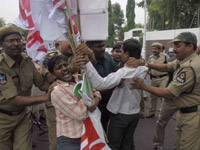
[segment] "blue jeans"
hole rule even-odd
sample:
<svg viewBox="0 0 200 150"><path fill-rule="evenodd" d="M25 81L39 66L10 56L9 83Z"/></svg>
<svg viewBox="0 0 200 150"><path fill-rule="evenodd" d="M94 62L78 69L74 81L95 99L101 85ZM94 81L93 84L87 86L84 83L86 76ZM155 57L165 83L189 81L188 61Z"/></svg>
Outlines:
<svg viewBox="0 0 200 150"><path fill-rule="evenodd" d="M70 138L63 136L61 136L57 138L57 150L80 150L81 138Z"/></svg>

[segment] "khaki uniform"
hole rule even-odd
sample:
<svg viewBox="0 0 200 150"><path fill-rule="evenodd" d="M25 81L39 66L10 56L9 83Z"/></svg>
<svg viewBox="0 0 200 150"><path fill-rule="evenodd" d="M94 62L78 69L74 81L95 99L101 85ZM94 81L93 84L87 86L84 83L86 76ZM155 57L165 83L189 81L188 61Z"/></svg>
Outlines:
<svg viewBox="0 0 200 150"><path fill-rule="evenodd" d="M167 72L163 72L157 71L153 69L151 69L151 85L155 87L165 88L164 87L166 86L168 78L168 74ZM167 55L162 54L164 53L160 53L158 58L156 60L152 54L149 59L149 63L154 64L166 64L168 59L169 59L169 56ZM152 94L150 94L150 98L151 104L149 115L154 114L155 114L157 106L158 97Z"/></svg>
<svg viewBox="0 0 200 150"><path fill-rule="evenodd" d="M57 139L56 132L56 115L55 110L51 102L46 102L45 105L46 122L47 123L48 131L49 145L49 150L55 150L57 149L57 145L56 143ZM56 51L52 51L47 54L44 58L41 64L41 72L44 77L45 77L45 75L49 72L47 66L47 61L54 56L61 55L62 55L60 51L58 50ZM72 66L72 57L68 58L65 59L68 59L68 63L71 64L71 68Z"/></svg>
<svg viewBox="0 0 200 150"><path fill-rule="evenodd" d="M4 53L0 55L0 150L32 150L31 134L32 128L32 123L30 117L30 111L29 107L21 106L17 106L11 103L10 99L14 98L16 96L30 96L33 83L36 87L40 87L44 82L43 77L39 74L32 61L26 54L22 54L22 59L20 64L17 64L14 60Z"/></svg>
<svg viewBox="0 0 200 150"><path fill-rule="evenodd" d="M171 118L175 113L177 111L177 107L176 107L174 102L171 100L167 99L163 99L160 110L159 116L156 124L156 128L155 133L153 139L153 143L154 147L160 148L158 147L163 147L164 143L165 134L165 130L168 123ZM168 82L170 82L169 80Z"/></svg>
<svg viewBox="0 0 200 150"><path fill-rule="evenodd" d="M199 57L194 53L181 61L176 60L168 64L168 71L171 72L175 71L173 76L173 80L169 85L167 89L171 93L175 96L173 100L175 104L178 108L176 119L177 119L176 134L176 150L200 150L200 66L199 68L200 61Z"/></svg>

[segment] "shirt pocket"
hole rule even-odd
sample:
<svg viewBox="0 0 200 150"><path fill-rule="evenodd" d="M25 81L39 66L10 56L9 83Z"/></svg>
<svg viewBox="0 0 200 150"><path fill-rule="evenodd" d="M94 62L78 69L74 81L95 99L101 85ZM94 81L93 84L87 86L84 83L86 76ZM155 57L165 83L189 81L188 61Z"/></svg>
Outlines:
<svg viewBox="0 0 200 150"><path fill-rule="evenodd" d="M33 85L33 73L31 72L26 72L26 74L25 72L21 78L20 77L21 83L20 81L22 90L23 91L31 90L31 89Z"/></svg>

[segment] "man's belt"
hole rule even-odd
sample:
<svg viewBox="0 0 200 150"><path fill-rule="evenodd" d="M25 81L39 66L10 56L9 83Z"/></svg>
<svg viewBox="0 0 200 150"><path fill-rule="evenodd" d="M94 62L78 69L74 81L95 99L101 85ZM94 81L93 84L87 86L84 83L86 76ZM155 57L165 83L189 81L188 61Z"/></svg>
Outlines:
<svg viewBox="0 0 200 150"><path fill-rule="evenodd" d="M188 113L197 112L198 110L198 106L197 105L195 106L189 107L181 108L178 110L182 113Z"/></svg>
<svg viewBox="0 0 200 150"><path fill-rule="evenodd" d="M9 111L1 109L0 108L0 113L7 114L5 115L11 116L20 114L24 109L22 109L18 111Z"/></svg>
<svg viewBox="0 0 200 150"><path fill-rule="evenodd" d="M164 74L159 76L155 76L151 74L150 73L152 79L153 78L161 78L167 76L169 74Z"/></svg>

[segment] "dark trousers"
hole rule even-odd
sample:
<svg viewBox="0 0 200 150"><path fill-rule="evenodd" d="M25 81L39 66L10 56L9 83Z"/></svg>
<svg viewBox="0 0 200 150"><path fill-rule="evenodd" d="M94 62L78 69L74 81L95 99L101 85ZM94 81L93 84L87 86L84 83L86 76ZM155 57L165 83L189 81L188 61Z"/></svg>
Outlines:
<svg viewBox="0 0 200 150"><path fill-rule="evenodd" d="M108 137L109 145L112 150L135 150L135 148L133 136L134 133L136 128L139 121L139 113L137 114L128 115L124 114L114 114L110 113L110 121L108 127Z"/></svg>
<svg viewBox="0 0 200 150"><path fill-rule="evenodd" d="M63 136L61 136L57 138L57 150L80 150L81 138L75 138L77 139L70 138Z"/></svg>
<svg viewBox="0 0 200 150"><path fill-rule="evenodd" d="M107 129L109 120L109 111L105 108L101 109L100 108L101 114L101 121L103 128L105 132L106 133L107 133Z"/></svg>

